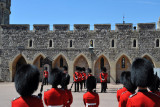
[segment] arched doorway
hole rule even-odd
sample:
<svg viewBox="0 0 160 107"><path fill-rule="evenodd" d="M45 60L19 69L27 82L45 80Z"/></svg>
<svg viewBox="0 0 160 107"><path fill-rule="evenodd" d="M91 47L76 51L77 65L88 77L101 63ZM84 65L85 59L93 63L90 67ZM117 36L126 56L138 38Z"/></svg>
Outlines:
<svg viewBox="0 0 160 107"><path fill-rule="evenodd" d="M61 55L57 57L53 63L53 66L51 67L56 68L54 67L62 69L63 66L67 66L68 68L68 64L64 56Z"/></svg>
<svg viewBox="0 0 160 107"><path fill-rule="evenodd" d="M131 64L127 56L123 55L118 59L118 60L116 64L116 83L120 83L120 78L122 71L130 71L131 65Z"/></svg>
<svg viewBox="0 0 160 107"><path fill-rule="evenodd" d="M76 66L83 67L85 67L87 70L89 67L88 63L86 59L83 55L81 55L77 58L76 59L74 63L74 64L73 68L74 66L73 71L74 71L73 74L75 71ZM92 70L92 72L93 72L93 71Z"/></svg>
<svg viewBox="0 0 160 107"><path fill-rule="evenodd" d="M94 67L95 73L95 77L96 77L98 82L100 82L100 80L99 76L101 72L101 68L104 67L106 67L107 71L107 72L110 76L110 66L108 61L106 57L102 55L102 56L99 57L96 62ZM110 82L110 78L108 75L108 78L107 82Z"/></svg>
<svg viewBox="0 0 160 107"><path fill-rule="evenodd" d="M153 65L154 67L154 64L151 58L147 55L146 55L142 57L150 61Z"/></svg>
<svg viewBox="0 0 160 107"><path fill-rule="evenodd" d="M42 62L44 59L45 58L41 55L40 55L33 61L33 65L34 65L39 69L40 73L40 79L44 78L43 77L43 67Z"/></svg>
<svg viewBox="0 0 160 107"><path fill-rule="evenodd" d="M21 55L19 55L14 61L12 65L12 81L14 81L14 77L16 72L22 65L27 64L27 63L23 56Z"/></svg>

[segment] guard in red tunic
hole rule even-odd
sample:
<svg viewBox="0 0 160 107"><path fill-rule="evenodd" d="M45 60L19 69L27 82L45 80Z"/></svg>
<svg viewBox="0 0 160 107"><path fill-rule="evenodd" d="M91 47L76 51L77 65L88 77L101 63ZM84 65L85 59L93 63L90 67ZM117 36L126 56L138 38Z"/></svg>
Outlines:
<svg viewBox="0 0 160 107"><path fill-rule="evenodd" d="M86 88L86 84L85 86L86 82L86 75L85 70L86 72L85 67L82 68L82 74L81 72L82 78L82 88L84 83L84 88Z"/></svg>
<svg viewBox="0 0 160 107"><path fill-rule="evenodd" d="M70 81L70 78L67 78L66 74L67 75L66 73L63 73L62 78L62 82L61 86L62 84L62 89L64 89L66 94L67 104L65 107L70 107L73 101L73 97L72 94L71 89L69 89L68 90L67 85L69 85L69 82L67 81Z"/></svg>
<svg viewBox="0 0 160 107"><path fill-rule="evenodd" d="M46 105L46 106L55 107L53 106L58 107L65 107L67 104L67 100L65 91L62 89L60 89L56 86L61 85L62 79L62 71L58 70L60 69L55 68L50 72L49 81L49 82L52 86L53 87L49 90L45 92L44 93L44 101Z"/></svg>
<svg viewBox="0 0 160 107"><path fill-rule="evenodd" d="M15 87L17 92L21 95L20 97L13 100L12 103L12 107L43 107L43 104L41 99L37 96L31 95L37 90L39 83L39 79L40 75L39 71L35 66L27 64L28 65L24 65L16 72L15 77Z"/></svg>
<svg viewBox="0 0 160 107"><path fill-rule="evenodd" d="M83 101L85 105L85 107L98 107L99 105L99 97L98 93L94 92L93 89L96 88L96 78L93 76L89 76L87 80L86 79L86 84L88 92L86 92L83 96Z"/></svg>
<svg viewBox="0 0 160 107"><path fill-rule="evenodd" d="M149 86L150 92L157 94L159 96L160 96L160 92L158 88L159 88L159 81L160 83L159 78L157 75L158 74L154 75L153 81L151 85Z"/></svg>
<svg viewBox="0 0 160 107"><path fill-rule="evenodd" d="M76 66L76 70L73 76L75 85L75 92L79 92L79 85L81 77L80 72L80 67Z"/></svg>
<svg viewBox="0 0 160 107"><path fill-rule="evenodd" d="M92 70L89 68L88 67L87 73L88 73L86 77L86 81L90 75L91 77L92 75Z"/></svg>
<svg viewBox="0 0 160 107"><path fill-rule="evenodd" d="M44 85L48 85L48 73L47 68L46 66L43 74L44 78Z"/></svg>
<svg viewBox="0 0 160 107"><path fill-rule="evenodd" d="M153 64L148 60L144 58L136 58L133 62L131 68L131 79L132 83L136 85L138 89L138 92L137 93L130 96L127 102L127 107L160 107L160 97L155 94L151 93L147 91L147 87L151 85L153 81L154 74L153 69Z"/></svg>
<svg viewBox="0 0 160 107"><path fill-rule="evenodd" d="M124 83L125 87L126 87L127 91L123 92L120 97L119 103L119 107L126 107L127 102L130 95L134 94L137 87L131 83L131 75L130 71L127 71L125 75L124 76L124 81L123 79Z"/></svg>
<svg viewBox="0 0 160 107"><path fill-rule="evenodd" d="M119 102L121 94L126 91L127 91L127 88L124 87L124 80L123 82L124 78L125 74L126 76L126 72L124 70L121 74L120 81L121 84L123 84L123 88L118 89L117 92L117 101Z"/></svg>
<svg viewBox="0 0 160 107"><path fill-rule="evenodd" d="M107 86L107 81L108 73L106 73L106 69L107 68L103 67L101 69L102 73L101 71L100 75L101 89L101 93L104 92L106 92Z"/></svg>
<svg viewBox="0 0 160 107"><path fill-rule="evenodd" d="M82 92L83 85L82 76L82 68L80 66L79 78L80 88Z"/></svg>

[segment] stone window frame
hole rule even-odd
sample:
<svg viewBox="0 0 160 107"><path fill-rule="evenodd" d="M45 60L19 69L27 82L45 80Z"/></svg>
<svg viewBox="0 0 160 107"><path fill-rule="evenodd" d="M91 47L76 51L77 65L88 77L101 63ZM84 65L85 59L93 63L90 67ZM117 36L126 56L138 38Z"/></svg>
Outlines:
<svg viewBox="0 0 160 107"><path fill-rule="evenodd" d="M34 48L34 39L29 39L28 40L28 48L33 48ZM30 47L30 41L32 40L32 46Z"/></svg>
<svg viewBox="0 0 160 107"><path fill-rule="evenodd" d="M89 40L88 45L90 48L90 44L91 40L93 40L93 48L95 48L95 39L90 39Z"/></svg>
<svg viewBox="0 0 160 107"><path fill-rule="evenodd" d="M53 39L49 39L48 42L48 48L54 48L54 44ZM52 41L52 47L50 47L50 41Z"/></svg>
<svg viewBox="0 0 160 107"><path fill-rule="evenodd" d="M110 48L117 48L116 43L117 43L117 39L111 39L110 40ZM112 47L112 41L114 40L114 47Z"/></svg>
<svg viewBox="0 0 160 107"><path fill-rule="evenodd" d="M160 38L155 38L154 44L155 43L155 48L160 48ZM157 45L156 41L157 42L158 39L159 41L159 47L156 46Z"/></svg>
<svg viewBox="0 0 160 107"><path fill-rule="evenodd" d="M68 39L68 48L74 48L74 41L76 40L73 39ZM70 41L72 40L72 47L70 47Z"/></svg>
<svg viewBox="0 0 160 107"><path fill-rule="evenodd" d="M131 43L131 48L138 48L138 39L136 38L132 38L131 41L132 45ZM134 40L136 40L136 47L134 47Z"/></svg>

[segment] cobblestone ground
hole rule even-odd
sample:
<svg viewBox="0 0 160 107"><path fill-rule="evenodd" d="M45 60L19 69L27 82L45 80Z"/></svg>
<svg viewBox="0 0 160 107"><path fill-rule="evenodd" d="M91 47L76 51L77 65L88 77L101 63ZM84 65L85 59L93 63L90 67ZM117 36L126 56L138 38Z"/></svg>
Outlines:
<svg viewBox="0 0 160 107"><path fill-rule="evenodd" d="M100 106L98 107L118 107L118 103L116 97L116 93L117 89L122 87L122 85L120 85L108 84L108 86L107 93L100 93L100 84L97 84L97 92L99 93L100 101ZM0 107L11 107L11 100L14 98L19 96L15 89L14 84L15 83L2 83L4 82L0 83ZM81 92L76 92L75 94L74 90L74 86L72 90L73 98L73 102L71 106L72 107L84 107L83 100L83 94L85 93L86 89L85 89ZM41 84L41 82L38 89L34 94L37 95L39 93ZM47 85L49 86L44 86L44 90L46 90L51 88L51 85ZM70 87L71 83L69 86Z"/></svg>

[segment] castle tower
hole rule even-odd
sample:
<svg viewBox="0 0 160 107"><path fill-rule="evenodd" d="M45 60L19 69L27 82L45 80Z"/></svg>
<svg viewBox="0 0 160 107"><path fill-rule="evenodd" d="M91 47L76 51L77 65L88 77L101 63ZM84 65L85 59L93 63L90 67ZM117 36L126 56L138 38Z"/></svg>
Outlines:
<svg viewBox="0 0 160 107"><path fill-rule="evenodd" d="M11 12L10 9L11 4L11 0L0 0L0 24L9 24L9 20L10 18L9 17Z"/></svg>
<svg viewBox="0 0 160 107"><path fill-rule="evenodd" d="M157 29L160 30L160 18L159 16L159 21L157 23Z"/></svg>

